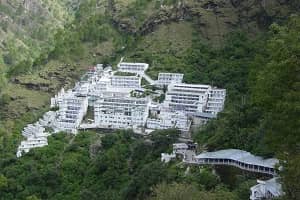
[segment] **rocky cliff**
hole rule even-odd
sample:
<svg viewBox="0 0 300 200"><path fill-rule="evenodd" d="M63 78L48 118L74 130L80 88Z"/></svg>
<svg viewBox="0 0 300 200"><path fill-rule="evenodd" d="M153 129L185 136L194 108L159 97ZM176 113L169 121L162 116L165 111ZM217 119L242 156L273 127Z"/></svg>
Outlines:
<svg viewBox="0 0 300 200"><path fill-rule="evenodd" d="M192 19L196 22L198 31L204 38L213 42L222 40L225 35L232 30L241 29L246 31L253 35L265 29L272 22L284 19L292 13L299 11L300 3L296 0L192 0L177 0L167 1L141 0L137 1L133 0L90 0L86 1L78 0L0 0L0 17L1 21L0 32L0 63L7 65L15 65L18 61L26 59L29 57L37 57L44 48L50 48L55 30L72 20L74 11L78 9L79 5L83 2L90 7L86 17L97 12L102 12L103 14L112 18L112 22L122 31L129 33L143 35L152 32L158 25L175 21L188 20Z"/></svg>
<svg viewBox="0 0 300 200"><path fill-rule="evenodd" d="M197 21L199 31L203 37L209 40L218 40L220 39L229 32L237 29L241 29L251 34L255 35L259 32L266 29L272 22L285 19L292 13L300 12L300 3L296 0L273 0L271 1L265 0L188 0L181 0L168 6L163 3L155 6L145 6L143 11L146 16L142 23L136 23L139 21L135 15L128 15L124 14L124 10L115 2L112 10L114 22L121 30L133 33L139 33L143 35L153 31L156 26L163 23L167 23L173 21L188 20L192 18Z"/></svg>

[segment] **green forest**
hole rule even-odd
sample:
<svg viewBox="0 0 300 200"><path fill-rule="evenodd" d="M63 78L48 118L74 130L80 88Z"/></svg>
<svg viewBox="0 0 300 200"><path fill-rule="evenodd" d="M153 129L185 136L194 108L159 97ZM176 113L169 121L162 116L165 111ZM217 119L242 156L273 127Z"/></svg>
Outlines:
<svg viewBox="0 0 300 200"><path fill-rule="evenodd" d="M168 29L179 31L183 27L190 42L175 43L179 38L160 38L160 42L153 42L161 33L165 36L163 27L148 36L138 33L132 33L118 30L110 13L96 13L91 7L95 2L81 4L75 15L75 19L54 35L54 47L34 60L25 60L9 67L2 72L0 80L0 200L75 199L138 199L161 200L169 199L238 200L249 199L249 188L256 184L256 175L243 172L235 168L227 167L219 168L191 166L187 174L187 167L178 160L166 164L159 161L162 152L171 152L173 143L178 141L179 131L175 130L156 131L145 139L129 131L84 131L75 136L64 133L55 134L49 137L49 146L34 149L20 159L16 158L15 153L22 136L21 131L26 124L33 122L49 109L47 99L63 85L71 85L85 70L84 66L100 63L115 65L123 55L130 61L148 62L150 67L147 73L154 78L161 71L185 73L185 82L209 84L227 89L225 110L204 126L192 132L192 138L201 147L213 150L232 148L242 149L266 158L273 157L280 159L283 169L280 174L285 194L281 200L296 200L300 199L300 68L300 16L293 15L270 25L263 31L254 36L241 28L225 34L222 42L213 44L204 39L199 33L195 16L183 22L167 22ZM140 11L152 1L143 1L135 3L121 15L130 17L133 11ZM49 90L26 91L28 85L45 85ZM136 12L136 16L141 16L135 25L139 25L148 17L146 13ZM59 73L49 83L48 76L58 69ZM39 100L30 100L35 94ZM91 49L97 50L98 54L91 53ZM166 1L166 4L172 4L176 1ZM21 86L15 86L16 79ZM32 106L27 102L32 102L37 105ZM24 104L28 107L18 109ZM52 67L57 64L62 68Z"/></svg>

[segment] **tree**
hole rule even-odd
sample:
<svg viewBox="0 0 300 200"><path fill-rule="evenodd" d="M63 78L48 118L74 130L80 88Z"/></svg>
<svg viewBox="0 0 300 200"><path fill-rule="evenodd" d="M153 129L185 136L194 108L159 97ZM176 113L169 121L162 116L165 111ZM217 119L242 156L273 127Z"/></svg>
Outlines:
<svg viewBox="0 0 300 200"><path fill-rule="evenodd" d="M9 68L8 72L8 76L11 77L16 76L21 74L25 74L31 71L32 69L32 67L33 63L31 59L26 59L28 60L24 60L20 62L16 65Z"/></svg>
<svg viewBox="0 0 300 200"><path fill-rule="evenodd" d="M265 139L270 148L278 154L276 155L283 160L284 167L282 174L286 191L286 195L288 199L299 199L299 185L296 180L300 180L299 156L300 154L300 123L299 118L300 108L299 104L300 90L300 78L299 74L300 70L300 40L299 36L300 28L300 17L292 16L286 26L272 25L271 29L272 37L268 42L267 49L269 55L264 68L259 71L254 89L254 100L264 113L264 127L266 134Z"/></svg>
<svg viewBox="0 0 300 200"><path fill-rule="evenodd" d="M300 38L298 37L300 30L300 18L296 17L292 17L287 26L281 27L275 24L271 27L273 37L268 41L267 50L269 53L268 61L263 69L261 69L258 75L254 92L254 102L265 112L266 124L265 124L267 136L266 138L269 144L275 151L280 152L286 151L292 153L300 152L299 149L300 134L299 136L300 127L300 123L298 119L300 111L299 102L300 91L299 88L300 83L299 70L300 60L299 56L300 48Z"/></svg>
<svg viewBox="0 0 300 200"><path fill-rule="evenodd" d="M7 186L8 188L8 181L6 177L4 175L0 174L0 192L3 188L4 190Z"/></svg>
<svg viewBox="0 0 300 200"><path fill-rule="evenodd" d="M32 195L27 197L26 196L26 200L42 200L35 195Z"/></svg>
<svg viewBox="0 0 300 200"><path fill-rule="evenodd" d="M200 191L202 190L196 189L198 188L193 185L189 184L181 184L175 183L169 184L164 183L157 185L154 189L152 195L149 199L150 200L203 200L232 200L237 199L235 195L232 193L225 191L221 190L214 192Z"/></svg>

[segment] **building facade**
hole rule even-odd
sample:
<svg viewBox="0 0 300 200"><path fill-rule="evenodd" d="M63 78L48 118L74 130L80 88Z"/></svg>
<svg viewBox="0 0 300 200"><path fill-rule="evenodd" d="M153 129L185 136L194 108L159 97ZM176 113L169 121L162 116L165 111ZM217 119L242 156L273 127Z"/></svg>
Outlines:
<svg viewBox="0 0 300 200"><path fill-rule="evenodd" d="M27 138L27 140L21 142L21 143L18 148L17 153L17 157L21 157L23 153L27 153L31 150L30 149L41 147L47 146L48 144L47 137L36 137L35 136Z"/></svg>
<svg viewBox="0 0 300 200"><path fill-rule="evenodd" d="M58 93L58 94L51 98L51 102L50 107L51 108L59 107L60 106L62 102L64 97L65 97L65 91L63 87Z"/></svg>
<svg viewBox="0 0 300 200"><path fill-rule="evenodd" d="M206 103L208 98L210 87L209 85L184 84L183 84L173 84L169 85L168 90L166 94L165 103L170 109L177 111L183 111L187 113L191 113L202 112L205 110Z"/></svg>
<svg viewBox="0 0 300 200"><path fill-rule="evenodd" d="M213 88L209 85L189 84L182 83L180 84L171 84L168 86L168 90L166 94L165 105L171 109L177 111L183 111L189 114L204 113L204 112L208 113L215 114L223 110L225 100L226 90L222 89L217 89Z"/></svg>
<svg viewBox="0 0 300 200"><path fill-rule="evenodd" d="M47 133L45 133L45 128L42 126L41 126L38 122L34 124L30 124L23 129L22 134L26 139L27 140L22 141L17 150L17 157L21 157L23 153L27 153L33 148L42 147L48 145L47 138Z"/></svg>
<svg viewBox="0 0 300 200"><path fill-rule="evenodd" d="M149 65L150 64L144 63L132 63L124 62L120 62L118 65L118 70L122 72L129 72L133 73L142 74L148 69Z"/></svg>
<svg viewBox="0 0 300 200"><path fill-rule="evenodd" d="M148 118L147 121L147 128L154 129L169 129L173 128L178 129L181 131L185 132L189 131L190 125L191 125L191 121L189 120L187 115L183 112L178 111L174 112L168 111L161 111L159 115L154 118Z"/></svg>
<svg viewBox="0 0 300 200"><path fill-rule="evenodd" d="M167 86L171 84L182 83L183 77L185 75L178 73L159 73L157 82L155 83L159 86Z"/></svg>
<svg viewBox="0 0 300 200"><path fill-rule="evenodd" d="M95 122L99 127L116 128L127 128L140 127L144 127L148 116L149 110L149 103L150 103L148 98L143 98L123 97L119 98L113 97L105 97L100 99L95 103L94 108L94 112Z"/></svg>
<svg viewBox="0 0 300 200"><path fill-rule="evenodd" d="M224 89L218 89L214 88L209 91L207 104L204 112L214 114L216 114L224 109L224 106L226 94L226 90Z"/></svg>
<svg viewBox="0 0 300 200"><path fill-rule="evenodd" d="M49 112L37 122L43 127L47 127L54 132L64 131L76 134L78 129L97 128L107 128L126 129L131 128L137 133L142 134L149 133L156 129L167 129L174 128L184 132L189 132L191 125L191 118L195 124L203 124L208 120L217 116L217 113L223 110L226 93L226 90L213 88L209 85L193 84L188 84L182 83L184 75L179 73L159 73L158 80L154 80L145 73L149 66L147 63L130 63L121 61L118 65L118 71L113 71L111 66L105 67L100 64L90 67L73 89L66 92L62 89L58 94L51 98L51 107L53 111ZM30 148L42 146L47 144L43 138L47 137L46 133L35 135L32 132L40 133L40 130L31 131L25 131L34 127L27 127L22 134L28 139L22 142L18 152L29 151ZM94 109L94 118L88 119L82 124L83 119L87 112L88 106ZM149 83L144 87L140 86L142 78ZM167 93L162 87L168 86ZM160 87L145 87L151 85ZM128 73L117 73L119 72L130 72Z"/></svg>
<svg viewBox="0 0 300 200"><path fill-rule="evenodd" d="M123 88L130 88L134 89L142 87L141 86L141 77L135 76L117 76L115 75L111 77L111 85L112 87Z"/></svg>
<svg viewBox="0 0 300 200"><path fill-rule="evenodd" d="M58 113L56 125L57 128L63 131L74 133L77 133L77 130L87 111L88 105L88 98L84 97L77 97L71 94L68 95L70 96L65 97L59 108Z"/></svg>

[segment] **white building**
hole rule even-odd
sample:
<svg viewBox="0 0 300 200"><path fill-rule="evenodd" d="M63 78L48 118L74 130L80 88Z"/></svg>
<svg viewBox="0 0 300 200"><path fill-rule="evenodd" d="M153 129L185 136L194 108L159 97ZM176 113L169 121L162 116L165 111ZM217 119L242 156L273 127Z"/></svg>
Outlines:
<svg viewBox="0 0 300 200"><path fill-rule="evenodd" d="M176 154L180 154L185 155L185 153L189 150L189 146L185 143L174 143L173 146L173 153Z"/></svg>
<svg viewBox="0 0 300 200"><path fill-rule="evenodd" d="M183 77L184 75L180 73L159 73L157 82L155 83L159 86L168 86L170 84L182 83Z"/></svg>
<svg viewBox="0 0 300 200"><path fill-rule="evenodd" d="M270 199L282 196L283 194L282 187L280 183L279 184L279 179L280 178L276 177L266 181L257 180L258 184L250 188L251 191L250 200L257 200Z"/></svg>
<svg viewBox="0 0 300 200"><path fill-rule="evenodd" d="M226 94L226 90L224 89L218 89L214 88L209 91L209 94L206 109L205 107L205 112L207 113L216 114L224 109L224 106Z"/></svg>
<svg viewBox="0 0 300 200"><path fill-rule="evenodd" d="M37 124L30 124L25 127L22 132L22 135L27 138L37 135L39 135L45 131L45 128L40 125L36 123Z"/></svg>
<svg viewBox="0 0 300 200"><path fill-rule="evenodd" d="M191 124L190 115L199 121L201 125L211 118L216 117L217 113L223 110L226 93L226 90L213 88L209 85L191 84L186 84L182 83L184 75L179 73L159 73L158 80L153 80L144 72L148 69L149 65L145 63L130 63L121 61L118 65L118 71L125 72L134 73L134 75L119 75L109 67L103 68L103 65L92 66L87 73L83 75L81 79L72 90L65 92L63 88L60 92L51 99L51 108L58 108L58 110L49 112L34 125L30 125L24 129L23 134L28 140L22 142L18 152L27 151L34 146L41 146L46 145L47 140L41 139L36 137L46 137L47 135L44 131L43 127L50 127L54 132L63 131L76 133L87 111L88 106L94 107L94 119L90 119L89 123L85 124L80 127L97 128L133 128L136 133L144 133L153 131L153 129L167 129L174 128L185 132L189 131ZM164 91L158 90L155 92L141 88L141 82L143 77L150 85L165 86L169 86L164 103L151 104L150 98L156 99L162 95ZM143 96L148 94L147 98L135 98L131 96Z"/></svg>
<svg viewBox="0 0 300 200"><path fill-rule="evenodd" d="M215 89L209 85L193 84L188 84L182 83L180 84L171 84L168 86L168 90L166 94L165 105L169 107L170 109L184 111L189 114L192 114L204 112L211 113L215 114L223 109L225 98L225 90ZM208 108L208 101L211 104ZM219 103L219 99L221 100Z"/></svg>
<svg viewBox="0 0 300 200"><path fill-rule="evenodd" d="M143 98L123 97L119 98L113 97L105 97L100 99L94 104L94 109L95 115L94 113L95 122L99 127L116 128L125 128L144 127L148 116L150 102L148 98Z"/></svg>
<svg viewBox="0 0 300 200"><path fill-rule="evenodd" d="M169 129L173 128L178 129L181 131L185 132L189 131L190 125L191 125L191 121L189 120L187 115L184 112L178 111L171 112L171 111L165 109L161 111L159 115L154 118L148 118L147 121L147 128L154 129Z"/></svg>
<svg viewBox="0 0 300 200"><path fill-rule="evenodd" d="M75 95L76 96L80 97L84 97L88 96L90 83L86 82L78 82L73 89L73 91Z"/></svg>
<svg viewBox="0 0 300 200"><path fill-rule="evenodd" d="M132 63L124 62L120 62L118 65L118 71L125 72L129 72L133 73L142 74L148 69L149 65L150 64L144 63Z"/></svg>
<svg viewBox="0 0 300 200"><path fill-rule="evenodd" d="M90 89L89 95L91 96L95 96L99 97L101 96L103 92L107 91L107 90L111 83L111 81L109 77L103 77L93 85L92 89Z"/></svg>
<svg viewBox="0 0 300 200"><path fill-rule="evenodd" d="M130 88L134 89L142 87L141 86L141 77L135 76L121 76L113 75L111 78L111 85L112 87L123 88Z"/></svg>
<svg viewBox="0 0 300 200"><path fill-rule="evenodd" d="M161 153L161 162L167 163L171 161L172 159L176 158L176 154L172 153L172 154L165 153Z"/></svg>
<svg viewBox="0 0 300 200"><path fill-rule="evenodd" d="M55 122L56 112L53 111L49 111L45 113L42 118L39 119L38 123L43 127L52 127L53 125L54 120Z"/></svg>
<svg viewBox="0 0 300 200"><path fill-rule="evenodd" d="M173 84L169 85L167 93L166 92L165 104L173 110L179 110L187 112L185 113L190 113L203 112L205 108L208 97L209 91L211 87L208 85L185 84L184 84Z"/></svg>
<svg viewBox="0 0 300 200"><path fill-rule="evenodd" d="M65 131L73 133L77 133L77 130L87 111L88 105L88 98L86 97L76 97L74 94L70 93L63 100L59 108L58 114L58 118L56 122L56 127L62 131Z"/></svg>
<svg viewBox="0 0 300 200"><path fill-rule="evenodd" d="M36 148L46 146L48 145L47 138L48 137L30 137L26 140L21 142L21 143L18 148L17 153L17 157L21 157L23 153L27 153L31 150L29 149Z"/></svg>
<svg viewBox="0 0 300 200"><path fill-rule="evenodd" d="M130 96L130 92L136 88L140 88L141 82L141 78L138 76L120 76L114 75L113 71L109 68L104 68L103 72L99 78L95 81L92 82L89 87L89 93L88 95L89 99L94 101L100 98L107 97L119 97Z"/></svg>
<svg viewBox="0 0 300 200"><path fill-rule="evenodd" d="M46 133L45 132L45 128L40 125L39 123L34 123L36 124L30 124L25 127L22 132L22 135L27 139L23 141L22 141L17 150L17 157L21 157L24 152L27 153L33 148L42 147L48 145L47 138L48 134Z"/></svg>
<svg viewBox="0 0 300 200"><path fill-rule="evenodd" d="M59 107L59 106L62 102L65 95L65 91L64 88L62 88L55 97L51 98L51 102L50 106L51 108L58 107Z"/></svg>

